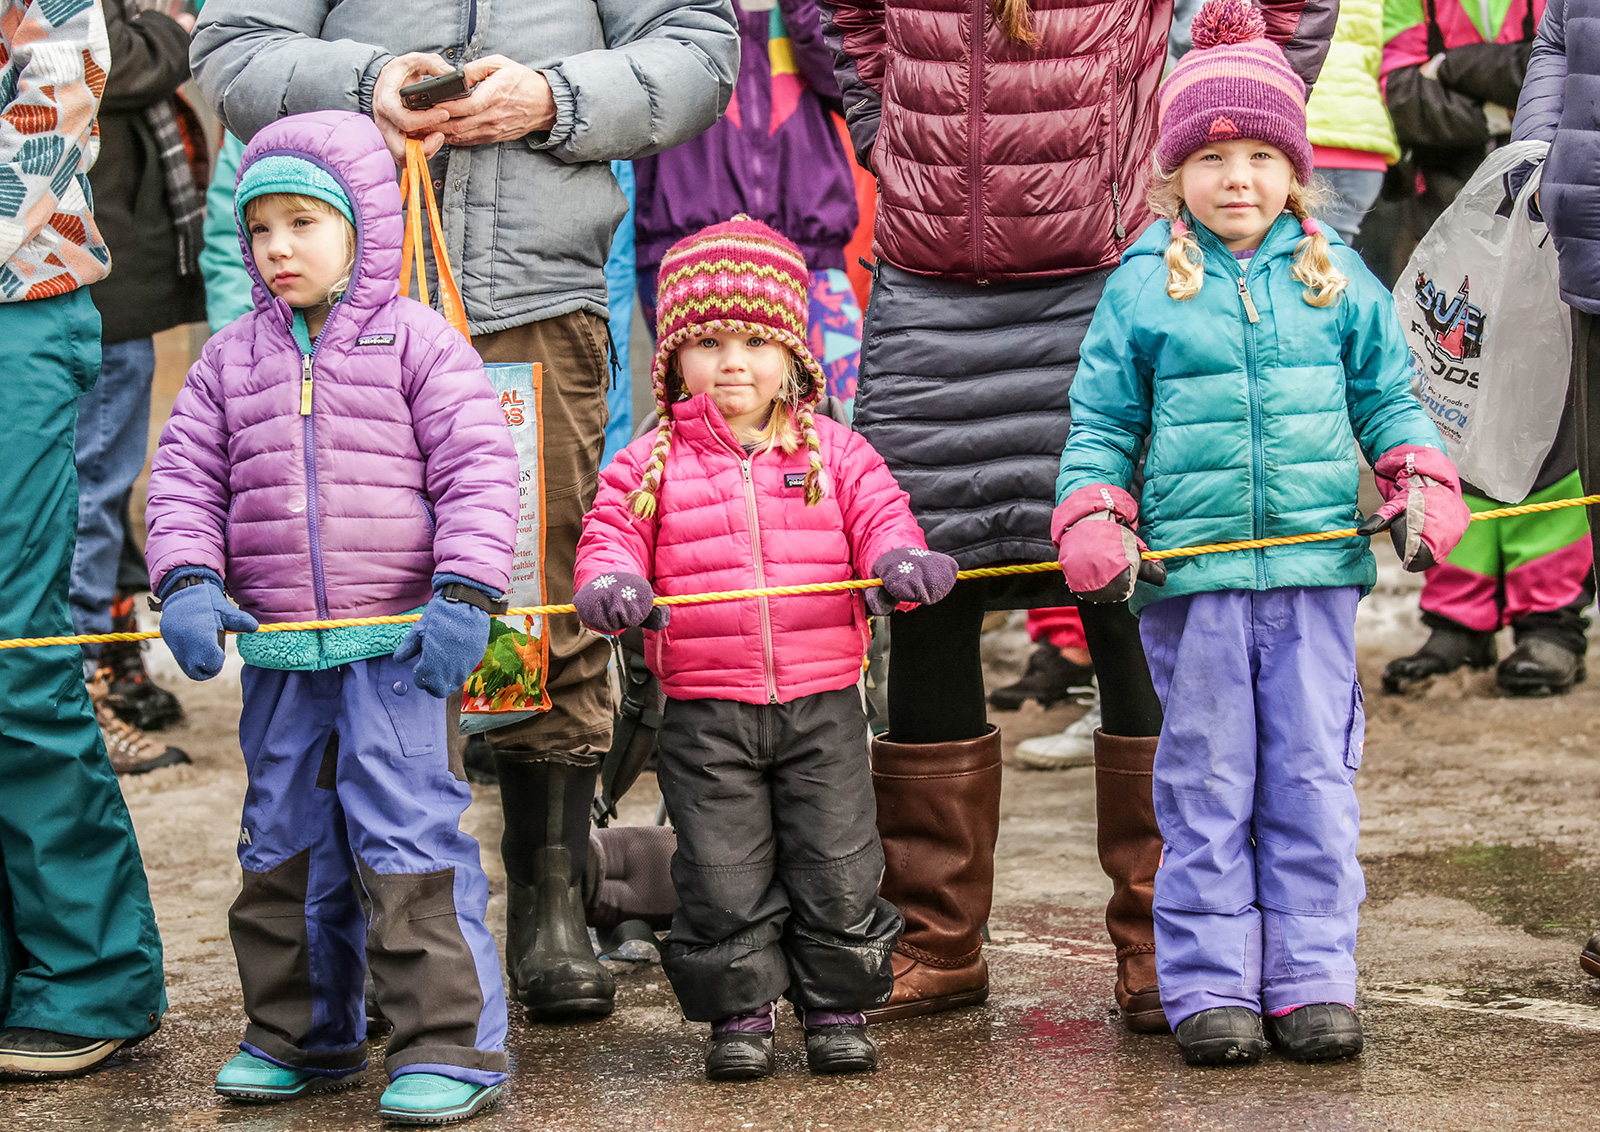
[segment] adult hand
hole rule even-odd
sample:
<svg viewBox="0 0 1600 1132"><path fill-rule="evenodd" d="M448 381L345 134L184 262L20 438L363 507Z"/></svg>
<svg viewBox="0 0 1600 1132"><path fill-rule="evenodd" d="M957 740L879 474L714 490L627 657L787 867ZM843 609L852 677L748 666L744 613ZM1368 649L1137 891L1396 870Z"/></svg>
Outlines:
<svg viewBox="0 0 1600 1132"><path fill-rule="evenodd" d="M397 166L405 161L407 138L422 140L425 154L430 157L445 143L445 136L440 129L450 118L450 112L441 105L422 111L410 111L402 104L399 93L401 87L423 79L447 73L454 68L437 54L413 52L390 59L380 71L373 89L372 100L373 117Z"/></svg>
<svg viewBox="0 0 1600 1132"><path fill-rule="evenodd" d="M472 146L516 140L536 131L548 131L555 123L556 109L550 86L542 74L501 55L492 55L468 63L464 70L471 91L467 98L443 104L450 119L443 127L443 139L454 146Z"/></svg>

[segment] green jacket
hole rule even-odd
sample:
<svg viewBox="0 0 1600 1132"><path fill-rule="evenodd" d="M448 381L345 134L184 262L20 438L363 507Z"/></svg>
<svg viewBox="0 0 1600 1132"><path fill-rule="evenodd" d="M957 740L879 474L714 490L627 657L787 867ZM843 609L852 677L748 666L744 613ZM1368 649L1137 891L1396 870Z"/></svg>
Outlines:
<svg viewBox="0 0 1600 1132"><path fill-rule="evenodd" d="M1394 127L1385 106L1379 82L1384 37L1383 30L1384 6L1381 0L1341 0L1335 33L1322 70L1307 105L1307 135L1314 145L1381 153L1391 165L1401 157Z"/></svg>
<svg viewBox="0 0 1600 1132"><path fill-rule="evenodd" d="M1139 532L1153 550L1355 527L1358 523L1359 449L1370 464L1397 444L1444 446L1410 389L1411 361L1392 298L1354 253L1330 234L1335 262L1350 279L1342 300L1325 309L1306 304L1303 285L1289 275L1301 226L1285 213L1250 260L1240 262L1205 227L1190 219L1204 253L1205 283L1197 296L1180 303L1165 294L1170 223L1158 220L1126 254L1105 288L1084 343L1070 396L1072 421L1057 483L1058 502L1087 484L1106 483L1127 488L1147 437ZM1207 591L1374 584L1377 569L1366 539L1355 538L1170 560L1165 588L1139 583L1131 604L1135 610L1153 600ZM1240 284L1243 279L1260 321L1249 322Z"/></svg>

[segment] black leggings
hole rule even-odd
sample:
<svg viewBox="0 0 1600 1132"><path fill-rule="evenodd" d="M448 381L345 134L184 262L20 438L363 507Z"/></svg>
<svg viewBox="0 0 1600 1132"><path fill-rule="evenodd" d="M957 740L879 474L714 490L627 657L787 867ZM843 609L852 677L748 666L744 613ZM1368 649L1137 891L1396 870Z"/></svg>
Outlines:
<svg viewBox="0 0 1600 1132"><path fill-rule="evenodd" d="M887 692L890 740L919 744L974 739L989 731L979 643L985 608L985 579L961 580L942 602L891 615L890 658ZM1162 717L1139 637L1137 620L1124 604L1082 603L1079 607L1089 650L1101 690L1102 731L1119 737L1151 737L1160 733Z"/></svg>

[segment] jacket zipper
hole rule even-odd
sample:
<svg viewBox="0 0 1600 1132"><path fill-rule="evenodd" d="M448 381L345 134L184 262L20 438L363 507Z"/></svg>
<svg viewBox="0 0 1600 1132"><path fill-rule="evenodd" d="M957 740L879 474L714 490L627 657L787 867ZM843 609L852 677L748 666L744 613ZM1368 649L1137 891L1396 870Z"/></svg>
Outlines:
<svg viewBox="0 0 1600 1132"><path fill-rule="evenodd" d="M1252 539L1264 538L1264 519L1265 509L1263 420L1257 363L1256 324L1260 322L1260 316L1247 285L1248 266L1242 269L1237 281L1237 288L1246 317L1245 330L1245 355L1252 435ZM1266 584L1264 548L1254 550L1257 588L1264 588Z"/></svg>
<svg viewBox="0 0 1600 1132"><path fill-rule="evenodd" d="M748 520L751 535L756 585L758 589L766 587L757 509L750 459L741 457L740 464L742 473ZM774 704L778 703L769 601L765 596L757 599L760 616L764 671L768 702Z"/></svg>
<svg viewBox="0 0 1600 1132"><path fill-rule="evenodd" d="M314 593L319 619L329 618L318 509L318 486L316 465L314 417L312 409L314 359L327 330L326 320L323 329L312 346L311 352L303 357L300 412L303 418L304 460L306 479L306 507Z"/></svg>
<svg viewBox="0 0 1600 1132"><path fill-rule="evenodd" d="M969 105L969 173L970 185L969 232L976 283L981 286L988 284L982 246L982 214L981 107L983 92L984 41L986 5L984 0L972 0L970 68L971 74Z"/></svg>
<svg viewBox="0 0 1600 1132"><path fill-rule="evenodd" d="M1119 178L1124 148L1120 127L1120 102L1124 70L1120 58L1114 67L1114 83L1111 109L1113 132L1111 183L1110 188L1112 200L1114 224L1113 228L1114 238L1118 241L1124 240L1128 234L1122 218L1122 203ZM1140 4L1136 2L1130 6L1130 13L1122 28L1118 42L1128 42L1133 26L1141 10Z"/></svg>

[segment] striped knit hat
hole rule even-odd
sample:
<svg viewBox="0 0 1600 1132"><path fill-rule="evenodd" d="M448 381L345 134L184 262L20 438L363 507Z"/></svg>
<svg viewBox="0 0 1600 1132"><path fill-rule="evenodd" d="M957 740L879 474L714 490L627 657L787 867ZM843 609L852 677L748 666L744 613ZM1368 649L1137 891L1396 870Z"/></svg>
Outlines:
<svg viewBox="0 0 1600 1132"><path fill-rule="evenodd" d="M806 484L807 503L816 503L827 491L812 410L825 385L824 372L806 344L810 281L804 257L796 245L765 224L740 214L725 222L707 227L673 245L663 256L658 273L657 310L658 341L652 368L652 381L659 420L657 438L640 487L629 500L637 514L652 515L671 438L671 419L667 381L671 360L680 346L708 334L728 331L758 334L786 346L809 376L794 411L795 421L809 451L811 467Z"/></svg>
<svg viewBox="0 0 1600 1132"><path fill-rule="evenodd" d="M1164 171L1174 171L1194 152L1211 143L1247 138L1266 142L1285 152L1302 184L1309 183L1313 166L1312 148L1307 138L1305 87L1278 46L1265 38L1266 19L1250 0L1207 0L1191 23L1194 48L1179 61L1160 88L1157 160Z"/></svg>

